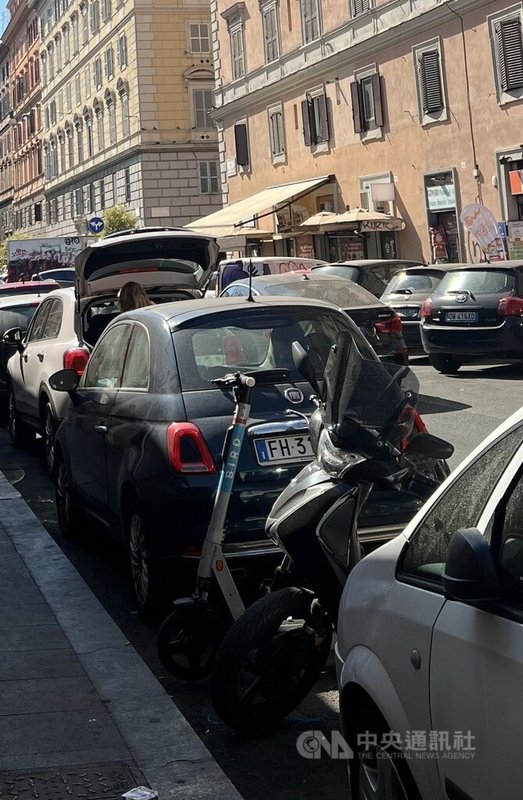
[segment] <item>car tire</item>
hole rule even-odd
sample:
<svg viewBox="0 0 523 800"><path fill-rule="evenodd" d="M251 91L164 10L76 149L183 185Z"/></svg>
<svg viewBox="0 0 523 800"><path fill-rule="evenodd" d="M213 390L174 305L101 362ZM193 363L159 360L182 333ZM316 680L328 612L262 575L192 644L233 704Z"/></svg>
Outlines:
<svg viewBox="0 0 523 800"><path fill-rule="evenodd" d="M155 614L161 606L163 598L160 563L155 551L152 526L141 503L135 498L124 512L125 528L128 540L131 577L133 589L139 612L142 616L147 617Z"/></svg>
<svg viewBox="0 0 523 800"><path fill-rule="evenodd" d="M429 360L432 366L439 372L443 374L457 374L461 364L455 356L448 354L429 354Z"/></svg>
<svg viewBox="0 0 523 800"><path fill-rule="evenodd" d="M15 395L11 385L8 390L8 429L11 442L15 447L23 447L27 446L33 442L36 434L31 428L21 421L17 411Z"/></svg>
<svg viewBox="0 0 523 800"><path fill-rule="evenodd" d="M82 532L85 526L85 515L80 509L76 498L71 486L71 483L64 457L59 454L55 454L55 502L59 529L62 536L67 539L73 539L78 537Z"/></svg>
<svg viewBox="0 0 523 800"><path fill-rule="evenodd" d="M355 741L355 750L354 757L351 761L351 786L353 798L365 798L365 800L421 800L402 751L388 742L392 741L393 736L389 726L377 712L365 717L357 727Z"/></svg>
<svg viewBox="0 0 523 800"><path fill-rule="evenodd" d="M44 442L44 449L47 468L48 472L51 477L54 475L55 467L55 438L57 425L51 405L48 401L43 407L41 422L41 426Z"/></svg>

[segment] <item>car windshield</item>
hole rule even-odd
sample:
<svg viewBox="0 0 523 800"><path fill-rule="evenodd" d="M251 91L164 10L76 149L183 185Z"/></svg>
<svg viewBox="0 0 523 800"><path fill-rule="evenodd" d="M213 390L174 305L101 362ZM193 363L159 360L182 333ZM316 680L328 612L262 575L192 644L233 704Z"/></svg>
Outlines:
<svg viewBox="0 0 523 800"><path fill-rule="evenodd" d="M356 331L350 320L339 312L310 308L279 308L275 311L260 308L259 313L247 313L236 309L234 314L227 312L194 320L191 326L175 331L173 335L183 391L213 388L212 380L239 369L250 371L276 369L288 369L290 382L304 381L294 363L292 352L292 342L299 342L309 355L318 378L322 377L330 349L340 331Z"/></svg>
<svg viewBox="0 0 523 800"><path fill-rule="evenodd" d="M362 287L350 281L321 279L317 280L306 278L287 282L279 282L263 286L263 295L291 295L331 302L341 308L353 308L377 304L376 298Z"/></svg>
<svg viewBox="0 0 523 800"><path fill-rule="evenodd" d="M359 267L343 266L336 266L332 265L332 266L319 267L314 269L314 274L332 277L338 277L358 282L360 271Z"/></svg>
<svg viewBox="0 0 523 800"><path fill-rule="evenodd" d="M17 327L26 330L31 319L38 306L38 301L30 304L17 306L11 306L8 308L0 308L0 335L2 335L9 329Z"/></svg>
<svg viewBox="0 0 523 800"><path fill-rule="evenodd" d="M439 284L442 278L441 274L438 275L420 271L412 272L402 271L393 276L385 291L386 294L391 293L403 293L407 295L426 291L429 295L433 292Z"/></svg>
<svg viewBox="0 0 523 800"><path fill-rule="evenodd" d="M474 295L485 294L507 293L513 290L515 286L514 275L508 271L489 269L475 269L448 273L438 286L435 295L442 295L455 292L469 292Z"/></svg>

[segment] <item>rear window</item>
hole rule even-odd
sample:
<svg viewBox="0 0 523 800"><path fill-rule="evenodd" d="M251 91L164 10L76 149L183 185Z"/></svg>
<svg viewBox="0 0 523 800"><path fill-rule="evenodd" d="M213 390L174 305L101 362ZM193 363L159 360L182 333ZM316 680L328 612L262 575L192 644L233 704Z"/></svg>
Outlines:
<svg viewBox="0 0 523 800"><path fill-rule="evenodd" d="M323 275L333 277L339 277L357 282L359 281L360 270L358 267L340 266L327 266L323 267L314 268L314 274Z"/></svg>
<svg viewBox="0 0 523 800"><path fill-rule="evenodd" d="M13 306L6 309L0 309L0 335L2 335L8 330L12 328L18 327L25 331L28 327L30 321L38 306L37 302L27 305Z"/></svg>
<svg viewBox="0 0 523 800"><path fill-rule="evenodd" d="M483 270L467 270L448 273L438 286L435 295L441 295L454 292L466 291L470 292L474 295L487 294L504 294L514 290L515 286L515 282L514 275L509 271L487 269Z"/></svg>
<svg viewBox="0 0 523 800"><path fill-rule="evenodd" d="M393 276L386 290L386 293L402 293L407 295L426 291L429 295L434 291L439 284L443 276L439 275L422 272L400 272Z"/></svg>
<svg viewBox="0 0 523 800"><path fill-rule="evenodd" d="M350 320L340 313L311 309L282 309L276 312L245 313L236 309L234 315L227 313L196 320L194 326L175 331L173 335L179 367L182 389L186 391L211 388L213 379L239 369L249 371L275 369L288 369L291 382L304 380L295 366L292 355L292 343L298 341L309 354L317 374L321 379L331 345L335 342L337 334L343 330L356 331Z"/></svg>
<svg viewBox="0 0 523 800"><path fill-rule="evenodd" d="M269 285L265 285L263 293L269 295L291 295L330 302L342 308L361 307L376 304L376 298L364 288L352 282L340 280L316 280L312 278L297 280L287 283L277 283Z"/></svg>

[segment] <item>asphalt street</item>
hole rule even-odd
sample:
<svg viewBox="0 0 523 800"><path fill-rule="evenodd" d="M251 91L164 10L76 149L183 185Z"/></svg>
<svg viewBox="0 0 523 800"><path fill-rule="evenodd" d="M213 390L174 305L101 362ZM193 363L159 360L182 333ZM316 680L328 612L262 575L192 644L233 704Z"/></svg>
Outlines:
<svg viewBox="0 0 523 800"><path fill-rule="evenodd" d="M296 738L305 730L327 731L337 728L335 679L332 669L327 669L315 691L299 709L289 717L277 732L260 740L242 740L225 727L215 716L210 706L207 682L191 685L183 684L166 675L156 656L156 627L143 622L136 614L130 587L125 557L100 531L93 530L88 538L70 543L62 539L58 531L54 506L54 487L45 474L41 444L38 439L30 451L11 448L6 430L0 430L0 468L19 491L162 684L243 796L249 800L264 800L268 796L276 800L337 800L346 797L345 765L339 760L304 761L296 752ZM420 411L430 431L451 441L457 448L450 465L455 467L481 440L520 406L523 370L521 366L470 367L460 370L457 376L441 376L423 359L413 359L412 365L421 385Z"/></svg>

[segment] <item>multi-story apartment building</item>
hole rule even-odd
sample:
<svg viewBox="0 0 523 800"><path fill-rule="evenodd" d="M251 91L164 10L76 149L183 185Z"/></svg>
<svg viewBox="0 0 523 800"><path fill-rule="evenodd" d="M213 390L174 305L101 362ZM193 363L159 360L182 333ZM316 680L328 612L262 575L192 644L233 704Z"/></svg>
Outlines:
<svg viewBox="0 0 523 800"><path fill-rule="evenodd" d="M7 6L10 13L10 21L3 35L0 56L0 229L5 233L18 230L37 236L43 229L43 183L40 111L40 65L38 21L35 11L26 0L10 0Z"/></svg>
<svg viewBox="0 0 523 800"><path fill-rule="evenodd" d="M511 255L520 254L523 224L523 75L522 4L504 0L326 0L213 0L211 10L218 79L213 114L220 132L221 165L227 208L198 222L199 227L253 226L274 231L260 246L263 251L340 258L402 255L437 260L479 260L480 255L460 224L461 209L474 201L485 204L500 222L510 222ZM336 221L328 213L312 219L320 211L345 213ZM370 210L370 215L354 214L357 206Z"/></svg>
<svg viewBox="0 0 523 800"><path fill-rule="evenodd" d="M36 0L40 23L44 167L48 233L56 236L85 230L85 220L111 206L122 205L135 212L140 222L147 225L179 225L221 206L216 128L210 118L214 77L210 43L210 9L197 0L164 2L157 0L145 5L132 0Z"/></svg>

